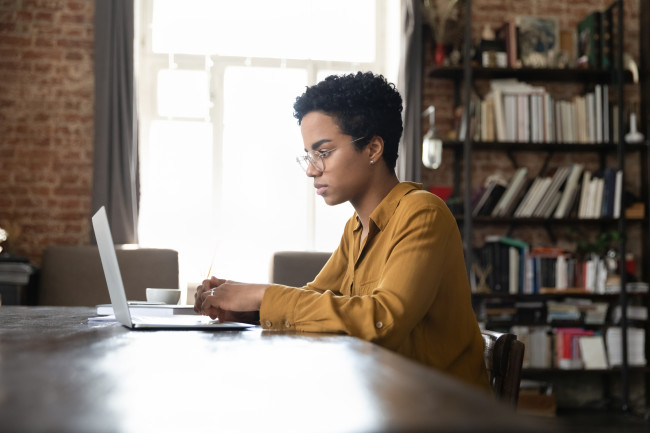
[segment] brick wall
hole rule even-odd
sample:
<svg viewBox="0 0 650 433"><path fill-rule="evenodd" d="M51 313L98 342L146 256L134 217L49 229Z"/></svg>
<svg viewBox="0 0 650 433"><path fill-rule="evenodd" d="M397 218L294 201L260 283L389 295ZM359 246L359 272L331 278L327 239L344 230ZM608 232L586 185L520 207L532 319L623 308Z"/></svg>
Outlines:
<svg viewBox="0 0 650 433"><path fill-rule="evenodd" d="M472 0L472 32L474 42L480 40L481 31L486 24L495 30L507 19L522 15L558 17L560 30L575 30L577 23L594 10L603 10L611 4L614 0ZM428 73L434 66L431 40L425 39L424 77L423 84L422 107L434 105L436 109L436 123L440 134L444 136L447 132L454 129L454 92L453 81L429 78ZM478 151L473 153L472 176L472 190L476 190L489 174L500 171L508 178L514 171L514 167L504 152ZM639 64L639 0L625 0L625 48ZM452 163L455 157L451 151L444 151L442 166L436 170L423 169L422 179L425 186L453 186L453 170ZM577 158L592 170L598 167L599 161L597 155L556 153L549 162L549 167L575 162ZM520 237L537 245L549 245L554 243L546 231L531 226L519 226L512 235ZM638 154L626 159L626 189L640 194ZM550 83L540 83L546 86L551 94L557 98L567 98L580 92L582 88L581 84ZM540 169L545 155L536 151L535 153L516 153L518 165L529 167L534 174ZM475 227L472 243L476 246L481 246L486 234L504 234L509 227L482 225ZM639 87L628 85L626 89L626 102L638 101ZM487 88L486 81L477 85L484 95ZM615 166L617 162L612 154L612 159L608 160L608 165ZM423 118L422 127L424 133L428 127L427 120ZM571 244L563 244L561 240L559 246L569 248ZM562 238L561 234L556 233L557 238Z"/></svg>
<svg viewBox="0 0 650 433"><path fill-rule="evenodd" d="M27 256L37 264L45 247L52 244L83 244L89 242L92 172L94 80L93 75L93 34L94 2L90 0L0 0L0 228L17 227L21 235L14 237L13 247L16 253Z"/></svg>

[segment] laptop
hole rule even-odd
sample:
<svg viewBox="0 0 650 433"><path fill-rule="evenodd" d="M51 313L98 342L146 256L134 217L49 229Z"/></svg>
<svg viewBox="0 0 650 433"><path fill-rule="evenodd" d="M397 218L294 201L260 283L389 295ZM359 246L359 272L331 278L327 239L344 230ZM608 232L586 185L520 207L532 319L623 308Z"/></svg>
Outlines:
<svg viewBox="0 0 650 433"><path fill-rule="evenodd" d="M105 209L103 205L92 218L93 227L108 288L111 302L116 320L124 326L131 329L179 329L224 330L238 330L245 329L255 326L251 324L236 322L220 322L216 320L211 320L208 316L196 315L182 315L166 317L158 317L132 316L129 309L112 237Z"/></svg>

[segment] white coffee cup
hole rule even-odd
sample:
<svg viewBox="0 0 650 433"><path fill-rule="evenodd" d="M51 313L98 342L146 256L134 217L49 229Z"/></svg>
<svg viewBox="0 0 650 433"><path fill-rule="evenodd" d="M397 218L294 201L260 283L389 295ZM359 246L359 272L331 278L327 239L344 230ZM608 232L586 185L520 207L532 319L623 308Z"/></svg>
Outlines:
<svg viewBox="0 0 650 433"><path fill-rule="evenodd" d="M146 288L146 298L148 302L161 302L165 304L177 304L180 298L181 291L180 289L160 288Z"/></svg>

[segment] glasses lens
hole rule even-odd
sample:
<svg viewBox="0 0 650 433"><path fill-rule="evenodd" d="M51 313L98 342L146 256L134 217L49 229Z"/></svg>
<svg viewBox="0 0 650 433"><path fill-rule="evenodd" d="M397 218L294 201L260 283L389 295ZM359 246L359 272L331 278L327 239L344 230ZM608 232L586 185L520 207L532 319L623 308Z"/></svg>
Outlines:
<svg viewBox="0 0 650 433"><path fill-rule="evenodd" d="M308 164L304 156L299 156L295 158L298 164L299 164L302 169L306 171L307 167L307 163Z"/></svg>
<svg viewBox="0 0 650 433"><path fill-rule="evenodd" d="M309 169L309 163L318 171L323 171L323 163L321 158L313 158L308 155L301 155L296 158L296 160L305 172Z"/></svg>

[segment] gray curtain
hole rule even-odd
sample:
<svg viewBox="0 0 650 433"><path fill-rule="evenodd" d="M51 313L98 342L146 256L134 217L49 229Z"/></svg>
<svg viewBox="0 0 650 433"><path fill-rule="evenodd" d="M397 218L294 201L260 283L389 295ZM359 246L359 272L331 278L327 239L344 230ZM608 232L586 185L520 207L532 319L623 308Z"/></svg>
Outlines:
<svg viewBox="0 0 650 433"><path fill-rule="evenodd" d="M134 7L133 0L95 0L94 45L95 86L94 143L94 164L92 205L93 213L102 206L106 208L115 244L137 243L138 195L139 197L137 130L134 87Z"/></svg>
<svg viewBox="0 0 650 433"><path fill-rule="evenodd" d="M421 111L423 55L421 0L401 0L402 35L400 55L401 55L398 82L398 88L404 100L404 131L400 145L397 167L397 174L401 181L421 182Z"/></svg>

